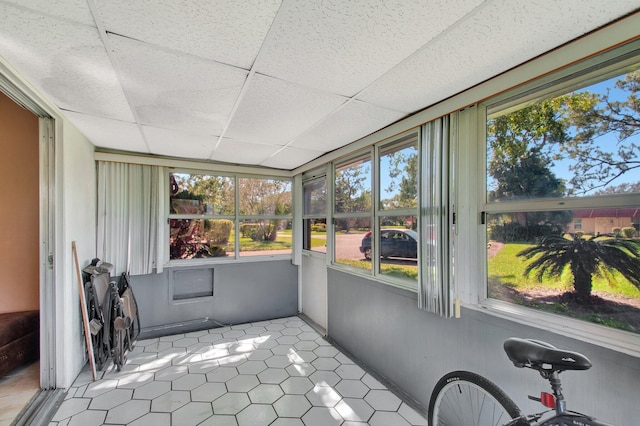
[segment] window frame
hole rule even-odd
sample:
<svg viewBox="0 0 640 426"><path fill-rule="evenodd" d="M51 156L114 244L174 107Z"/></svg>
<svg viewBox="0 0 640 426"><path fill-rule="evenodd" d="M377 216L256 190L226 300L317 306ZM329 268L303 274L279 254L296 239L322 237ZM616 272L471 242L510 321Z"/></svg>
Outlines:
<svg viewBox="0 0 640 426"><path fill-rule="evenodd" d="M479 270L483 278L479 284L472 284L474 280L466 280L467 284L459 283L459 293L467 308L479 310L519 323L548 330L572 338L579 338L605 347L637 356L640 351L637 334L561 315L544 312L496 299L488 298L487 252L486 229L483 219L485 213L548 211L565 210L577 210L589 208L619 208L633 206L633 198L638 199L638 193L589 196L580 196L526 200L488 201L486 163L487 147L486 123L488 118L498 113L503 114L537 102L590 86L595 83L628 72L631 66L640 62L640 41L634 41L568 66L486 100L475 107L477 118L476 136L478 149L476 183L469 182L476 192L484 195L473 200L472 207L476 212L478 219L477 233L470 232L470 241L477 239L476 252L482 253L474 269Z"/></svg>
<svg viewBox="0 0 640 426"><path fill-rule="evenodd" d="M302 186L302 243L301 247L302 251L308 254L312 253L320 255L324 255L328 254L329 246L329 227L330 227L328 210L329 210L328 204L332 199L330 191L328 178L325 172L319 174L315 174L307 177L303 177ZM306 233L305 227L307 220L312 220L315 219L325 219L325 235L327 239L324 252L305 247L306 243L305 241ZM305 189L308 184L324 180L325 198L324 212L318 213L306 213L306 196Z"/></svg>
<svg viewBox="0 0 640 426"><path fill-rule="evenodd" d="M422 153L422 125L410 129L397 135L380 141L365 148L331 162L331 175L333 179L331 183L331 206L329 210L333 236L331 250L330 267L361 275L378 282L414 292L418 291L421 272L422 235L420 227L421 179L421 170L423 166ZM380 229L379 218L389 216L415 216L418 222L418 227L416 231L420 237L418 244L418 281L407 280L380 273L380 249L378 241L372 243L372 257L370 270L337 263L335 257L336 240L335 224L336 220L350 218L369 218L371 235L380 235ZM400 146L408 144L406 142L415 137L418 156L417 173L418 184L417 205L415 209L381 209L380 204L380 154L396 145ZM371 165L371 205L368 212L336 212L335 205L335 176L336 170L345 165L367 157Z"/></svg>
<svg viewBox="0 0 640 426"><path fill-rule="evenodd" d="M169 185L165 183L164 192L164 203L162 216L165 224L164 229L163 244L165 244L164 267L175 267L198 266L204 264L212 264L232 262L250 262L270 260L292 259L294 250L293 243L295 238L293 234L294 206L294 183L293 178L284 176L243 173L224 172L213 169L166 168L164 175L164 181L168 183L170 174L177 173L231 178L233 182L234 214L223 215L219 214L170 214L171 198ZM192 259L170 259L170 252L168 244L170 232L170 219L194 219L213 220L226 219L234 222L234 251L227 256ZM240 178L271 180L285 181L289 182L291 197L290 213L283 215L272 214L258 215L253 215L240 214L239 182ZM292 247L290 253L242 255L240 250L239 227L244 220L289 220L292 224Z"/></svg>
<svg viewBox="0 0 640 426"><path fill-rule="evenodd" d="M401 135L374 145L374 176L373 176L375 192L372 196L373 217L372 222L372 235L378 236L374 241L372 237L372 275L386 283L399 287L417 291L422 274L422 234L420 226L422 222L419 212L421 188L421 172L422 166L421 155L422 135L421 128L414 128ZM417 269L417 281L412 281L383 274L381 270L382 263L380 254L382 233L380 223L382 217L402 217L409 216L415 217L418 224L415 230L418 234L416 263ZM418 184L416 198L416 208L382 209L381 191L382 190L380 164L382 156L393 151L397 147L402 148L410 146L412 140L415 140L417 159L416 179Z"/></svg>

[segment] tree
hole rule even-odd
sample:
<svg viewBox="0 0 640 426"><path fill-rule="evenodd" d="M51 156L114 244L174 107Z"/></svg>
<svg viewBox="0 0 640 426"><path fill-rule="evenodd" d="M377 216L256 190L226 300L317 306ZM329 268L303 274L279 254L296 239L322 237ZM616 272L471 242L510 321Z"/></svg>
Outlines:
<svg viewBox="0 0 640 426"><path fill-rule="evenodd" d="M239 178L240 214L248 216L262 216L266 215L281 216L287 215L291 213L291 185L289 181L273 179L255 178ZM268 220L259 220L256 231L251 233L251 238L256 241L275 241L277 237L278 226L281 219L272 219Z"/></svg>
<svg viewBox="0 0 640 426"><path fill-rule="evenodd" d="M523 274L528 277L531 272L536 271L536 277L540 283L545 275L552 277L560 277L568 265L573 276L574 295L578 301L587 302L591 296L593 275L606 276L611 282L613 269L617 271L635 286L640 289L640 246L635 240L615 238L610 235L602 235L595 237L590 237L574 234L575 235L558 236L554 235L545 237L536 245L521 251L516 255L531 261L527 266Z"/></svg>
<svg viewBox="0 0 640 426"><path fill-rule="evenodd" d="M640 100L638 96L640 89L640 71L636 70L628 73L616 81L613 87L607 88L606 93L599 95L587 91L575 95L582 96L582 102L569 103L563 106L564 122L575 129L575 136L562 147L562 155L568 156L574 160L570 168L574 175L570 182L574 193L582 193L606 187L617 179L640 167L640 148L635 138L640 134ZM616 137L602 138L609 135Z"/></svg>
<svg viewBox="0 0 640 426"><path fill-rule="evenodd" d="M335 177L335 210L340 213L357 212L367 211L371 209L371 188L367 186L369 179L369 161L358 166L353 165L336 170Z"/></svg>
<svg viewBox="0 0 640 426"><path fill-rule="evenodd" d="M564 182L551 171L553 154L556 146L566 142L569 138L568 127L561 120L560 106L563 102L552 98L488 121L488 173L492 180L488 198L492 201L555 197L562 197L566 190ZM491 238L505 242L527 240L554 232L571 221L571 212L563 211L556 212L521 212L501 217L501 223L492 224Z"/></svg>

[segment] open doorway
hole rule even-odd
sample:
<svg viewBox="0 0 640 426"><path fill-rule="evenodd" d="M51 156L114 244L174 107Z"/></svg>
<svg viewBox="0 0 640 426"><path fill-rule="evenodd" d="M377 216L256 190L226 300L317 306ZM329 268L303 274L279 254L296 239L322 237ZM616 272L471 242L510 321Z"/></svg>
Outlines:
<svg viewBox="0 0 640 426"><path fill-rule="evenodd" d="M41 279L40 260L41 254L40 135L40 118L0 92L0 184L3 206L0 210L0 270L2 274L0 281L0 361L0 424L10 423L41 390L40 370L40 287Z"/></svg>

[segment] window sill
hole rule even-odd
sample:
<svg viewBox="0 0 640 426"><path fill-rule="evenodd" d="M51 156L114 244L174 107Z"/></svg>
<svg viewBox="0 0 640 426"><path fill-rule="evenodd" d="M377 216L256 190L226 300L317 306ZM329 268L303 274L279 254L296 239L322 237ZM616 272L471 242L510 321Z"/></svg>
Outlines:
<svg viewBox="0 0 640 426"><path fill-rule="evenodd" d="M463 305L468 309L484 312L497 317L555 333L564 336L640 358L640 336L634 333L602 326L571 318L534 310L509 303L491 299L487 299L477 305Z"/></svg>
<svg viewBox="0 0 640 426"><path fill-rule="evenodd" d="M217 257L198 259L176 260L171 260L164 264L164 268L179 268L200 267L210 265L232 264L239 263L250 263L270 261L291 260L293 255L289 254L279 254L277 255L242 256L236 257L232 256L222 257Z"/></svg>
<svg viewBox="0 0 640 426"><path fill-rule="evenodd" d="M390 279L380 275L373 275L370 270L359 269L345 265L334 263L328 266L335 270L359 276L370 280L379 284L412 292L417 294L417 282L411 283L406 281Z"/></svg>

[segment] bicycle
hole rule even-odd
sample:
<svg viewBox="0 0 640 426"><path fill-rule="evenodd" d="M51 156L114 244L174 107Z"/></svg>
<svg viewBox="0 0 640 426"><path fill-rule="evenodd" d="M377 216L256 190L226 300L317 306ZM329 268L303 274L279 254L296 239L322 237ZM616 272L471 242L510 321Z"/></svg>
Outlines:
<svg viewBox="0 0 640 426"><path fill-rule="evenodd" d="M528 398L542 403L548 410L532 414L523 414L514 401L501 389L491 381L475 373L464 371L455 371L447 374L438 381L431 395L428 410L428 418L429 426L604 426L611 426L588 415L567 410L567 405L561 386L560 373L567 370L587 370L593 365L583 354L559 349L548 343L531 339L509 338L504 342L504 351L517 368L530 368L538 371L543 378L549 381L553 393L541 392L540 397L529 396Z"/></svg>

